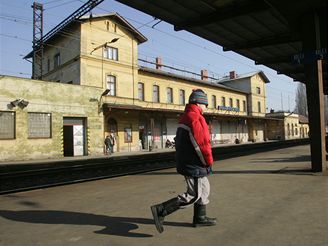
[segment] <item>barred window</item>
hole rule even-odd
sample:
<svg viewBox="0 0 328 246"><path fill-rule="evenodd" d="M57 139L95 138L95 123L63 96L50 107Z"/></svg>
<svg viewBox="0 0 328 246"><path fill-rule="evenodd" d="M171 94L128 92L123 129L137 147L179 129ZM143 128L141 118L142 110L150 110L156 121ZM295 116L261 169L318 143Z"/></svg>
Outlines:
<svg viewBox="0 0 328 246"><path fill-rule="evenodd" d="M3 139L14 139L15 137L15 114L14 112L0 111L0 140Z"/></svg>
<svg viewBox="0 0 328 246"><path fill-rule="evenodd" d="M31 138L51 138L51 114L49 113L28 113L28 137Z"/></svg>

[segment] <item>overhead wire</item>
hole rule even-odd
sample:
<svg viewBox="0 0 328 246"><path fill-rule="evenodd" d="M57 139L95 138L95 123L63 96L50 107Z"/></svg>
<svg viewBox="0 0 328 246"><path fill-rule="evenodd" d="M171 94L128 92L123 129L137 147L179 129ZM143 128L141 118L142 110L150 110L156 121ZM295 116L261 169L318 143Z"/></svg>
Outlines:
<svg viewBox="0 0 328 246"><path fill-rule="evenodd" d="M203 49L207 51L218 55L226 58L227 59L233 60L233 61L246 66L253 68L254 66L249 65L245 63L239 61L230 57L223 55L214 50L210 49L205 46L203 46L185 39L172 34L166 32L156 28L151 27L148 25L157 19L154 19L146 23L142 23L128 17L123 17L125 18L141 25L141 26L138 27L139 29L143 27L151 28L152 29L157 31L174 38L190 44ZM63 31L63 35L67 34L67 37L70 37L71 34L73 39L74 37L72 33ZM112 12L98 6L97 8L98 8L107 12ZM47 4L52 3L57 1L51 1ZM26 39L18 38L25 41L26 41ZM171 47L167 46L165 46L171 49L173 49ZM69 3L73 2L74 1L70 1ZM277 90L281 91L281 89L278 89ZM80 38L75 36L75 38ZM277 88L275 88L271 87L271 88L275 89ZM122 27L125 28L127 27ZM61 46L56 46L59 47Z"/></svg>

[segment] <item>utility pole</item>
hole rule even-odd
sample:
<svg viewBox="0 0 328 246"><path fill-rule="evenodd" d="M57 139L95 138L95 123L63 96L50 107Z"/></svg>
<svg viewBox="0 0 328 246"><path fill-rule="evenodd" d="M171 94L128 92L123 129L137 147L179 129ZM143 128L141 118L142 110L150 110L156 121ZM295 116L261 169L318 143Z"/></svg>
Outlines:
<svg viewBox="0 0 328 246"><path fill-rule="evenodd" d="M32 78L35 79L41 79L42 81L43 66L42 68L43 58L43 40L42 42L43 36L43 4L38 3L34 2L32 6L33 10L33 52L32 73Z"/></svg>
<svg viewBox="0 0 328 246"><path fill-rule="evenodd" d="M284 111L283 106L283 100L282 91L281 93L281 110Z"/></svg>
<svg viewBox="0 0 328 246"><path fill-rule="evenodd" d="M43 61L43 49L48 40L61 31L71 23L76 20L77 20L86 13L90 11L105 0L90 0L84 4L61 22L51 30L47 34L43 35L43 5L39 3L34 2L32 6L33 10L33 51L32 74L32 79L42 79L43 75L42 65ZM25 58L30 58L28 54Z"/></svg>

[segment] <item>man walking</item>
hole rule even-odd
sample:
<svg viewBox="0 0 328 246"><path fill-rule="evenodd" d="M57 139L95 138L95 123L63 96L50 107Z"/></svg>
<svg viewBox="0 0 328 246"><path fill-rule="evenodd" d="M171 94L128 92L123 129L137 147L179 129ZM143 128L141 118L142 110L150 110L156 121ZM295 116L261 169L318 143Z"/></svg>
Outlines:
<svg viewBox="0 0 328 246"><path fill-rule="evenodd" d="M175 144L176 152L177 172L185 177L187 187L187 191L163 203L151 206L152 213L157 230L162 233L164 229L163 227L164 217L172 213L181 208L185 208L194 205L193 227L204 226L212 226L216 224L216 219L207 217L206 214L206 206L209 202L210 186L207 176L212 172L213 159L208 126L203 115L203 112L208 104L207 96L202 89L195 89L191 94L189 98L189 103L186 105L184 114L181 116L177 130Z"/></svg>

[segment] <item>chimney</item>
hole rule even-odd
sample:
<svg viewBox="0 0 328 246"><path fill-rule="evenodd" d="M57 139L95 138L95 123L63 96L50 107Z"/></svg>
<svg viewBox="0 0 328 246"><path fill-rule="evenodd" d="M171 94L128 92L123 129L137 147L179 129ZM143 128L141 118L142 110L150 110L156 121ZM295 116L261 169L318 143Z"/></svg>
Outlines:
<svg viewBox="0 0 328 246"><path fill-rule="evenodd" d="M208 78L208 71L204 69L202 70L201 71L201 80L207 80Z"/></svg>
<svg viewBox="0 0 328 246"><path fill-rule="evenodd" d="M230 79L235 79L236 77L236 72L234 71L230 71Z"/></svg>
<svg viewBox="0 0 328 246"><path fill-rule="evenodd" d="M156 57L156 69L161 69L162 67L162 61L160 57Z"/></svg>

